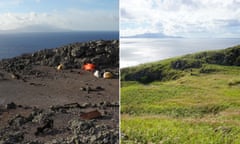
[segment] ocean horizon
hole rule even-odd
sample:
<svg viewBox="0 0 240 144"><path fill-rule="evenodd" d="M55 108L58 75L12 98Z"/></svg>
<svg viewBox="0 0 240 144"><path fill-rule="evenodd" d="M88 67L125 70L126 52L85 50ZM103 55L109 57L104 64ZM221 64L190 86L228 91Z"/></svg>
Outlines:
<svg viewBox="0 0 240 144"><path fill-rule="evenodd" d="M120 68L122 68L134 66L141 64L162 60L178 56L204 51L215 50L222 49L234 46L240 44L240 38L121 38L120 43L121 46L120 51L120 57L121 55L120 64Z"/></svg>
<svg viewBox="0 0 240 144"><path fill-rule="evenodd" d="M27 53L32 53L36 51L44 49L48 49L60 47L71 43L80 42L85 42L95 40L119 40L119 32L117 31L82 31L78 32L39 32L17 33L0 33L0 59L10 58L21 55Z"/></svg>

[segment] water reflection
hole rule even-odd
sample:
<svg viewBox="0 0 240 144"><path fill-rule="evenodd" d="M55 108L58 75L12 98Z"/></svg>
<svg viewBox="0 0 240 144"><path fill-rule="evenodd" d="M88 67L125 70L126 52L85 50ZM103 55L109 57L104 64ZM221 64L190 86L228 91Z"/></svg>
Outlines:
<svg viewBox="0 0 240 144"><path fill-rule="evenodd" d="M202 39L184 39L186 38L180 39L146 39L122 38L120 41L120 57L121 55L120 62L120 68L137 65L143 63L155 61L173 57L197 52L201 51L212 50L221 49L229 47L240 44L240 39L236 38L230 38Z"/></svg>

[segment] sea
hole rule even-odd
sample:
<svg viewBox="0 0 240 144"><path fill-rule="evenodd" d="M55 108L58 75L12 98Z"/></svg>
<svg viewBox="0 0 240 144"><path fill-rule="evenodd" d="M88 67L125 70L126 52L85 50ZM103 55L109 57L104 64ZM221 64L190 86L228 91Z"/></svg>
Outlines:
<svg viewBox="0 0 240 144"><path fill-rule="evenodd" d="M145 63L157 61L178 56L180 56L197 52L204 51L222 49L237 45L240 45L240 38L160 38L162 39L156 38L121 38L120 41L120 68L134 66Z"/></svg>
<svg viewBox="0 0 240 144"><path fill-rule="evenodd" d="M119 32L117 31L83 31L79 32L43 32L21 33L0 33L0 59L10 58L21 55L22 54L28 53L32 53L39 50L60 47L71 43L80 42L85 42L95 40L118 40L119 38Z"/></svg>

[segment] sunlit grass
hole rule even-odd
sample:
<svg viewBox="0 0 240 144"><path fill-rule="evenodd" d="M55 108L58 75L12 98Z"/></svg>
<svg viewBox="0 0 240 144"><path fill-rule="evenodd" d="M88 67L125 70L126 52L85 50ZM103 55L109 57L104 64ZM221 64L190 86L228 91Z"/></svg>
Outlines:
<svg viewBox="0 0 240 144"><path fill-rule="evenodd" d="M206 119L202 118L194 119L190 118L184 119L183 118L179 119L174 119L166 117L156 116L143 116L139 117L123 115L122 118L122 123L121 127L122 131L122 143L147 143L145 144L152 143L175 144L239 144L240 138L240 128L233 123L227 123L222 124L222 122L214 119Z"/></svg>
<svg viewBox="0 0 240 144"><path fill-rule="evenodd" d="M206 69L211 69L211 73L202 73L200 69L185 70L181 73L184 75L176 80L162 81L155 81L146 85L136 82L128 82L124 81L121 88L121 130L123 134L122 143L137 143L178 144L240 144L240 68L235 66L223 66L206 64L202 66Z"/></svg>

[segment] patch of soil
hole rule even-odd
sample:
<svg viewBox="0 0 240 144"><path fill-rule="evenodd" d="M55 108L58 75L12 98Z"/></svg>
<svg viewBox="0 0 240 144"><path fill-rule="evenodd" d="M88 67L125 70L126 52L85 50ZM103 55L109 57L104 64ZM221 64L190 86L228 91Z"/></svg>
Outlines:
<svg viewBox="0 0 240 144"><path fill-rule="evenodd" d="M0 143L77 143L118 143L119 119L119 80L117 75L112 79L95 78L91 72L78 69L56 70L55 68L47 66L39 66L33 65L30 71L31 75L21 75L17 77L13 77L13 74L0 68ZM81 119L81 115L93 111L98 111L101 115L97 117L92 117L89 119ZM118 68L107 69L113 73L118 73ZM7 107L11 103L17 105L14 107Z"/></svg>

